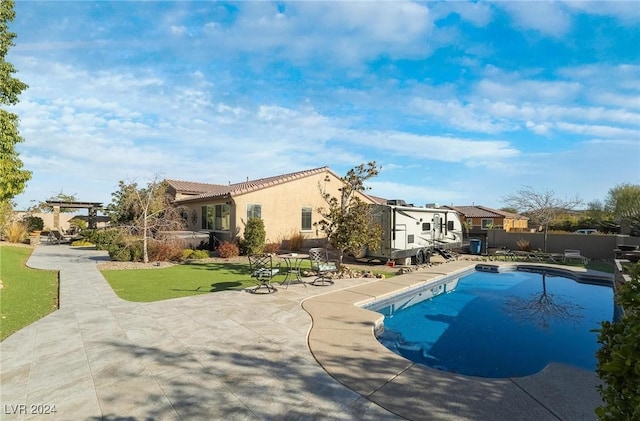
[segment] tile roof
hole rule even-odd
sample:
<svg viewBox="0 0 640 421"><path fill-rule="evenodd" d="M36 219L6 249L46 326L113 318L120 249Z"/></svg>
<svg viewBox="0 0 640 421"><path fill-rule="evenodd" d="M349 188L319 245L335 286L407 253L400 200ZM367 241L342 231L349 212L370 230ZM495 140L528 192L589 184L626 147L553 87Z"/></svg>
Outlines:
<svg viewBox="0 0 640 421"><path fill-rule="evenodd" d="M451 206L451 208L457 211L463 215L467 218L498 218L500 217L514 219L528 219L527 217L517 214L513 213L482 206Z"/></svg>
<svg viewBox="0 0 640 421"><path fill-rule="evenodd" d="M176 203L181 203L210 198L239 195L281 184L313 175L330 171L329 167L326 166L317 168L275 176L226 185L199 183L171 180L165 180L177 191L181 193L192 194L192 196L186 197L176 200Z"/></svg>
<svg viewBox="0 0 640 421"><path fill-rule="evenodd" d="M177 191L182 193L189 194L201 194L205 192L214 192L223 190L228 189L228 186L216 184L201 183L168 179L164 180Z"/></svg>

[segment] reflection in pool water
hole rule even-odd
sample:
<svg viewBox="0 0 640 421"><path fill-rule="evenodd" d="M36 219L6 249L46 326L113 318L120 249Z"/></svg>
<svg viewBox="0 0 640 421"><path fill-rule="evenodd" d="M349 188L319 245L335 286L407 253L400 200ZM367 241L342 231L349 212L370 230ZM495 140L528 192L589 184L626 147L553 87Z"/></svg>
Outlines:
<svg viewBox="0 0 640 421"><path fill-rule="evenodd" d="M413 361L447 371L482 377L519 377L536 373L553 361L594 371L596 365L597 335L593 330L599 328L601 321L613 319L613 292L609 285L581 282L562 276L553 271L534 273L527 271L511 271L495 273L477 271L467 276L439 283L420 292L368 307L385 315L384 329L378 338L387 348Z"/></svg>

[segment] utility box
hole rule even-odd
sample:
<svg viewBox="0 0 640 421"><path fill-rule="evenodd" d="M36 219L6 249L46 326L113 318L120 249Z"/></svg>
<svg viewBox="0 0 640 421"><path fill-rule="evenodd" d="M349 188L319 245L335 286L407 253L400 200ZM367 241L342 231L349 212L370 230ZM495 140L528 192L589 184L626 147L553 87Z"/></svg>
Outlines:
<svg viewBox="0 0 640 421"><path fill-rule="evenodd" d="M470 249L470 253L478 255L481 254L482 242L481 240L477 239L472 239L471 238L469 247Z"/></svg>

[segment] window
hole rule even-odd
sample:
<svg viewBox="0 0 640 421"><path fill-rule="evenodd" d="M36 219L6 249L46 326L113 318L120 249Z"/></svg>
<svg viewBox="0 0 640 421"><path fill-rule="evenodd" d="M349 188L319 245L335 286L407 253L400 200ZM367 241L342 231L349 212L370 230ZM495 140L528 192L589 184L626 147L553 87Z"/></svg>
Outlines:
<svg viewBox="0 0 640 421"><path fill-rule="evenodd" d="M202 206L202 223L201 225L202 229L228 231L230 228L230 205L224 204L220 204L216 205L208 205Z"/></svg>
<svg viewBox="0 0 640 421"><path fill-rule="evenodd" d="M422 231L425 232L430 231L431 229L431 224L427 222L423 222L422 225Z"/></svg>
<svg viewBox="0 0 640 421"><path fill-rule="evenodd" d="M202 215L201 222L202 220L201 228L204 229L213 229L214 223L214 210L213 206L209 205L206 205L201 208Z"/></svg>
<svg viewBox="0 0 640 421"><path fill-rule="evenodd" d="M230 205L226 204L215 205L214 218L214 230L228 231L230 228Z"/></svg>
<svg viewBox="0 0 640 421"><path fill-rule="evenodd" d="M257 204L248 204L247 207L247 220L251 219L252 218L261 218L261 205Z"/></svg>
<svg viewBox="0 0 640 421"><path fill-rule="evenodd" d="M415 240L414 241L414 236L415 235L411 234L407 236L407 243L412 244L413 244Z"/></svg>
<svg viewBox="0 0 640 421"><path fill-rule="evenodd" d="M450 231L454 230L454 221L448 221L447 224L447 229Z"/></svg>
<svg viewBox="0 0 640 421"><path fill-rule="evenodd" d="M492 228L494 224L494 222L493 218L483 218L481 222L481 227L484 231L485 230Z"/></svg>
<svg viewBox="0 0 640 421"><path fill-rule="evenodd" d="M301 230L304 231L311 231L312 227L312 208L310 207L303 207L301 213Z"/></svg>

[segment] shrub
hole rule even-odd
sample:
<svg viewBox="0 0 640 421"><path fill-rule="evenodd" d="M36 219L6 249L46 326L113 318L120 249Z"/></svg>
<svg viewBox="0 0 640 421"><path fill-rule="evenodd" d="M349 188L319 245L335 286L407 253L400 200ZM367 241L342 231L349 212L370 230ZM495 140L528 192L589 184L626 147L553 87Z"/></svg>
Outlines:
<svg viewBox="0 0 640 421"><path fill-rule="evenodd" d="M280 245L279 243L271 242L270 243L266 243L264 246L264 251L267 253L277 253L280 249Z"/></svg>
<svg viewBox="0 0 640 421"><path fill-rule="evenodd" d="M182 260L197 259L202 259L209 258L210 256L209 252L206 250L202 250L184 249L182 252Z"/></svg>
<svg viewBox="0 0 640 421"><path fill-rule="evenodd" d="M85 239L95 244L97 250L109 250L112 245L117 245L118 243L123 241L124 231L120 229L116 228L108 228L110 229L92 230L85 230L82 234Z"/></svg>
<svg viewBox="0 0 640 421"><path fill-rule="evenodd" d="M194 259L205 259L210 257L210 254L208 250L196 250L192 253L191 258Z"/></svg>
<svg viewBox="0 0 640 421"><path fill-rule="evenodd" d="M149 259L153 261L179 261L182 259L185 242L180 240L170 239L172 240L152 241L148 244L148 249Z"/></svg>
<svg viewBox="0 0 640 421"><path fill-rule="evenodd" d="M88 225L87 221L80 219L75 219L75 218L70 220L69 224L70 226L78 231L82 231L86 229Z"/></svg>
<svg viewBox="0 0 640 421"><path fill-rule="evenodd" d="M602 344L596 355L598 360L597 371L599 377L605 383L598 388L604 404L596 409L596 414L600 420L640 420L640 360L640 296L640 263L636 263L631 269L631 280L619 286L615 294L616 303L624 309L624 313L619 320L612 322L604 322L599 330L598 343Z"/></svg>
<svg viewBox="0 0 640 421"><path fill-rule="evenodd" d="M109 256L112 261L120 261L122 262L131 261L131 253L128 247L124 245L112 244L107 249Z"/></svg>
<svg viewBox="0 0 640 421"><path fill-rule="evenodd" d="M86 240L76 240L71 243L71 246L93 246L94 244Z"/></svg>
<svg viewBox="0 0 640 421"><path fill-rule="evenodd" d="M106 246L111 260L118 261L128 261L137 262L143 260L143 244L140 239L133 237L122 236L119 242L110 244Z"/></svg>
<svg viewBox="0 0 640 421"><path fill-rule="evenodd" d="M292 233L289 238L290 248L293 251L298 251L303 247L305 238L303 234L296 232L297 233Z"/></svg>
<svg viewBox="0 0 640 421"><path fill-rule="evenodd" d="M44 222L42 218L34 216L28 216L23 219L23 220L28 232L37 231L42 231L44 228Z"/></svg>
<svg viewBox="0 0 640 421"><path fill-rule="evenodd" d="M24 241L28 236L28 232L27 228L25 224L21 222L13 221L6 226L4 230L4 236L7 241L13 243L20 243Z"/></svg>
<svg viewBox="0 0 640 421"><path fill-rule="evenodd" d="M531 251L530 241L528 240L523 239L519 239L516 243L520 251Z"/></svg>
<svg viewBox="0 0 640 421"><path fill-rule="evenodd" d="M182 255L181 259L182 261L190 259L194 251L193 249L183 249L182 251Z"/></svg>
<svg viewBox="0 0 640 421"><path fill-rule="evenodd" d="M259 218L250 218L245 225L243 246L247 254L254 254L261 253L264 249L266 234L263 220Z"/></svg>
<svg viewBox="0 0 640 421"><path fill-rule="evenodd" d="M239 248L237 244L225 241L218 247L217 252L218 250L218 255L223 258L228 258L235 257L239 255Z"/></svg>

